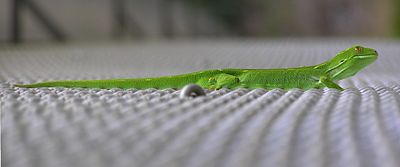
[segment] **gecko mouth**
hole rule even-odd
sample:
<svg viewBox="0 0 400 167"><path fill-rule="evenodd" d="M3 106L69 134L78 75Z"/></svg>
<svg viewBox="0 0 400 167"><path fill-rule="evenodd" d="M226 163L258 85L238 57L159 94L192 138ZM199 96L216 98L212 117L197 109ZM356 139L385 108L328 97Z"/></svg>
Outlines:
<svg viewBox="0 0 400 167"><path fill-rule="evenodd" d="M359 59L371 58L375 58L378 56L376 54L368 53L369 54L365 54L355 55L354 58Z"/></svg>

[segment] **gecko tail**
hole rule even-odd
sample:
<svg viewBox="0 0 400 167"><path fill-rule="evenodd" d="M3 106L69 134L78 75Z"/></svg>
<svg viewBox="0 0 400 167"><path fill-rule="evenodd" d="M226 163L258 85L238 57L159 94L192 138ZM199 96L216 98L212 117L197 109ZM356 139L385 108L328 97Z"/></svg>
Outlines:
<svg viewBox="0 0 400 167"><path fill-rule="evenodd" d="M173 82L174 80L167 78L140 78L138 79L124 79L102 80L66 80L54 81L42 82L30 84L15 84L14 87L25 88L34 88L51 87L74 88L89 88L110 89L114 88L127 89L133 88L138 89L143 89L154 88L158 89L173 88L179 88L184 86L190 81L184 80L177 83Z"/></svg>
<svg viewBox="0 0 400 167"><path fill-rule="evenodd" d="M47 83L36 83L32 84L14 84L15 87L24 88L32 88L47 87L64 87L61 85L51 85Z"/></svg>
<svg viewBox="0 0 400 167"><path fill-rule="evenodd" d="M139 89L144 89L153 88L157 89L176 88L181 88L188 84L197 82L197 77L190 76L184 75L180 75L176 76L169 76L153 78L128 78L126 79L122 78L118 79L98 80L64 80L41 82L29 84L15 84L14 87L27 88L33 88L52 87L75 88L89 88L110 89L114 88L127 89L132 89L130 88Z"/></svg>
<svg viewBox="0 0 400 167"><path fill-rule="evenodd" d="M33 88L34 86L30 84L14 84L15 87L24 88Z"/></svg>
<svg viewBox="0 0 400 167"><path fill-rule="evenodd" d="M81 81L50 81L48 82L42 82L30 84L14 84L15 87L24 88L33 88L50 87L66 87L64 88L73 87L83 87L81 88L90 87L96 87L94 86Z"/></svg>

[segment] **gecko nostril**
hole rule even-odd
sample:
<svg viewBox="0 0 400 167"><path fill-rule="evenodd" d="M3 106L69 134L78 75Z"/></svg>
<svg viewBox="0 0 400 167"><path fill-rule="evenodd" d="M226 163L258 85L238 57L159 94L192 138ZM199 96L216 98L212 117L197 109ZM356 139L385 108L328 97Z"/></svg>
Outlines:
<svg viewBox="0 0 400 167"><path fill-rule="evenodd" d="M378 52L375 50L374 49L375 56L378 56Z"/></svg>

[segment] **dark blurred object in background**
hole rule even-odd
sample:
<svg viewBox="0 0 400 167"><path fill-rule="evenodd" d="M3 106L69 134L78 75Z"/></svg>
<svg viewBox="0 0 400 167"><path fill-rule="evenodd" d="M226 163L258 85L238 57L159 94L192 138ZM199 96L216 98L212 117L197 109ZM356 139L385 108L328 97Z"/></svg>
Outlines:
<svg viewBox="0 0 400 167"><path fill-rule="evenodd" d="M128 39L147 38L202 37L210 38L215 37L302 37L306 36L363 37L400 37L400 0L394 0L282 0L278 1L272 0L113 0L67 0L0 0L0 40L17 42L21 39L28 40L48 40L52 38L60 40L66 38L74 40L92 40L116 38Z"/></svg>
<svg viewBox="0 0 400 167"><path fill-rule="evenodd" d="M395 1L391 3L393 3L394 12L393 17L393 26L394 24L393 28L394 34L396 37L400 37L400 0L392 0Z"/></svg>

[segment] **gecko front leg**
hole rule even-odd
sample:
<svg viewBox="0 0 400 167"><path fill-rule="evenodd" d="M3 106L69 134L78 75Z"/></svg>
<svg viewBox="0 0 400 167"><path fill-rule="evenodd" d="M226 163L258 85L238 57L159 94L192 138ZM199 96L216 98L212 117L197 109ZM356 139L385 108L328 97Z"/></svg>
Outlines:
<svg viewBox="0 0 400 167"><path fill-rule="evenodd" d="M345 89L341 87L337 84L325 76L321 76L320 78L320 82L326 86L326 87L330 88L334 88L339 90L342 91Z"/></svg>

